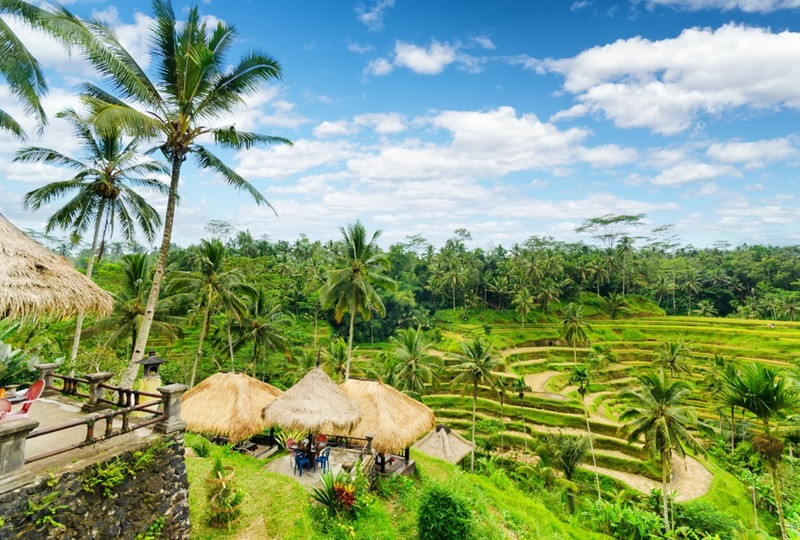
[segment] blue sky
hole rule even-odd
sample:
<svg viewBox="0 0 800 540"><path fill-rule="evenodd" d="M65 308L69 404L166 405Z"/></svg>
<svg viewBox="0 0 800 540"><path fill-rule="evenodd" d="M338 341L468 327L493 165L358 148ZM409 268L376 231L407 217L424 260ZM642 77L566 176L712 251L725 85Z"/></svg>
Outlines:
<svg viewBox="0 0 800 540"><path fill-rule="evenodd" d="M656 0L503 2L371 0L364 2L227 2L214 0L201 3L202 14L234 24L240 33L231 61L250 48L273 54L283 65L283 81L265 86L225 123L293 139L295 145L221 154L266 195L279 215L256 205L209 174L186 168L174 237L182 245L199 240L209 219L222 219L257 236L295 240L301 233L318 240L338 237L338 227L358 219L383 231L385 245L418 233L438 246L460 226L472 232L475 245L510 245L533 235L550 235L562 240L576 240L575 227L588 218L608 213L646 213L649 226L672 224L683 242L703 246L714 242L796 244L800 238L798 111L800 107L800 0ZM96 75L78 58L68 58L54 42L19 27L19 33L46 68L50 90L46 103L52 119L43 137L30 142L79 154L66 126L52 116L64 106L79 106L73 86ZM0 211L24 228L42 229L48 212L24 213L19 200L24 193L65 175L57 169L10 163L18 143L0 134ZM147 37L149 2L73 1L68 7L82 16L96 16L115 27L121 40L144 66L148 66ZM14 112L18 106L0 89L0 108ZM148 194L159 210L165 206L164 198ZM188 3L175 2L176 13L184 13Z"/></svg>

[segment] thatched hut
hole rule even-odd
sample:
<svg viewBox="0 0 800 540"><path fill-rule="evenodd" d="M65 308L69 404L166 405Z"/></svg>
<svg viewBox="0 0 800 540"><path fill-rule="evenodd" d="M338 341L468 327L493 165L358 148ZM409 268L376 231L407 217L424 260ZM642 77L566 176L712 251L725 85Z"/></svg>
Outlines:
<svg viewBox="0 0 800 540"><path fill-rule="evenodd" d="M273 386L242 373L217 373L202 381L182 396L181 415L189 430L197 432L226 437L232 441L238 441L262 432L268 425L263 419L261 413L264 407L281 395L282 391Z"/></svg>
<svg viewBox="0 0 800 540"><path fill-rule="evenodd" d="M414 448L428 455L456 464L471 452L473 447L472 443L457 433L442 425L438 425L430 433L413 445Z"/></svg>
<svg viewBox="0 0 800 540"><path fill-rule="evenodd" d="M68 260L48 250L10 223L4 216L0 215L0 319L8 317L16 318L50 315L68 317L84 313L106 315L112 311L113 299L109 294L76 270Z"/></svg>
<svg viewBox="0 0 800 540"><path fill-rule="evenodd" d="M277 425L284 429L316 433L322 432L325 428L341 430L347 433L356 425L361 418L362 412L356 404L352 402L344 392L318 365L309 371L301 380L263 409L262 416L267 425Z"/></svg>

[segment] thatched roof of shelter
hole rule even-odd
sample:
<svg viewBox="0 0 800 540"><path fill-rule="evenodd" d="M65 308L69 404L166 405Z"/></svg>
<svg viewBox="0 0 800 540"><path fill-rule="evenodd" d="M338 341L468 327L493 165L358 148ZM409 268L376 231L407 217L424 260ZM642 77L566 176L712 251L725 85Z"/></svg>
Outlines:
<svg viewBox="0 0 800 540"><path fill-rule="evenodd" d="M422 439L412 446L421 452L434 457L448 461L454 464L458 462L471 452L473 444L457 433L442 425L439 425Z"/></svg>
<svg viewBox="0 0 800 540"><path fill-rule="evenodd" d="M268 425L279 425L282 429L312 432L321 432L325 429L334 429L349 432L359 421L362 413L357 405L351 401L343 391L318 365L309 371L301 380L264 408L262 415Z"/></svg>
<svg viewBox="0 0 800 540"><path fill-rule="evenodd" d="M435 425L434 413L430 408L390 386L378 381L351 379L340 385L345 393L362 410L362 418L350 433L351 436L364 438L368 433L374 434L373 447L379 452L398 452L410 446ZM333 434L340 434L333 429Z"/></svg>
<svg viewBox="0 0 800 540"><path fill-rule="evenodd" d="M48 250L10 223L4 216L0 215L0 319L7 317L18 318L29 316L52 315L63 317L73 316L82 312L105 315L111 312L114 301L109 294L76 270L68 260Z"/></svg>
<svg viewBox="0 0 800 540"><path fill-rule="evenodd" d="M260 414L263 408L283 393L278 388L242 373L216 373L202 381L182 396L181 417L187 424L187 428L192 431L227 437L233 441L241 440L262 432L267 425Z"/></svg>

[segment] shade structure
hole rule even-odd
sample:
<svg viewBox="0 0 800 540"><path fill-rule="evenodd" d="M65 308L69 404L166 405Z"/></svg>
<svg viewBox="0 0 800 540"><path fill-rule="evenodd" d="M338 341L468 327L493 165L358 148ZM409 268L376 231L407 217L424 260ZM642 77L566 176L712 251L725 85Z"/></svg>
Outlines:
<svg viewBox="0 0 800 540"><path fill-rule="evenodd" d="M61 317L74 316L82 312L106 315L113 309L113 299L109 294L76 270L68 260L50 251L35 241L8 221L4 216L0 215L0 320L6 317L17 318L51 315Z"/></svg>
<svg viewBox="0 0 800 540"><path fill-rule="evenodd" d="M279 425L282 429L318 433L327 428L348 432L359 422L362 413L358 406L350 400L344 392L318 365L313 368L296 384L264 408L262 415L267 425Z"/></svg>
<svg viewBox="0 0 800 540"><path fill-rule="evenodd" d="M373 447L379 452L386 453L399 452L411 445L435 426L435 416L430 408L390 386L378 381L351 379L341 385L344 392L362 410L362 418L349 434L354 437L365 438L367 434L374 434ZM335 430L331 430L333 434L339 434Z"/></svg>
<svg viewBox="0 0 800 540"><path fill-rule="evenodd" d="M267 425L260 414L264 407L281 395L282 391L273 386L242 373L216 373L202 381L182 396L181 417L187 424L187 428L192 431L226 437L233 441L238 441L262 432Z"/></svg>
<svg viewBox="0 0 800 540"><path fill-rule="evenodd" d="M444 460L448 461L454 464L458 462L471 452L473 444L457 433L442 425L439 425L422 439L417 442L413 447L423 453Z"/></svg>

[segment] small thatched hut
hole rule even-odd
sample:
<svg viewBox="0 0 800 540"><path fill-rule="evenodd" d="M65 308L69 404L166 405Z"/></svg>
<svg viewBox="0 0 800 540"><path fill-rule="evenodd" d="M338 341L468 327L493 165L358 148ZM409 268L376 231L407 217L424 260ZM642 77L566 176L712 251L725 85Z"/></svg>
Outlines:
<svg viewBox="0 0 800 540"><path fill-rule="evenodd" d="M30 316L51 315L63 317L75 316L81 313L94 313L104 316L112 311L113 299L109 294L76 270L68 260L51 252L33 240L0 215L0 320L7 317L18 318Z"/></svg>
<svg viewBox="0 0 800 540"><path fill-rule="evenodd" d="M284 429L316 433L322 432L326 427L349 432L361 418L362 412L321 368L318 366L313 368L299 381L292 387L265 407L262 414L264 421L269 425L277 425Z"/></svg>
<svg viewBox="0 0 800 540"><path fill-rule="evenodd" d="M442 425L439 425L422 439L412 446L421 452L434 457L448 461L454 464L459 462L472 451L473 444L457 433Z"/></svg>
<svg viewBox="0 0 800 540"><path fill-rule="evenodd" d="M181 406L181 415L189 430L197 432L227 437L232 441L238 441L262 432L268 425L261 416L262 409L281 395L282 391L275 387L242 373L217 373L204 380L183 395Z"/></svg>
<svg viewBox="0 0 800 540"><path fill-rule="evenodd" d="M351 379L341 385L344 392L362 410L362 418L349 434L353 436L363 438L370 433L374 435L373 446L378 453L398 453L409 447L423 435L436 425L433 410L390 386L378 381Z"/></svg>

